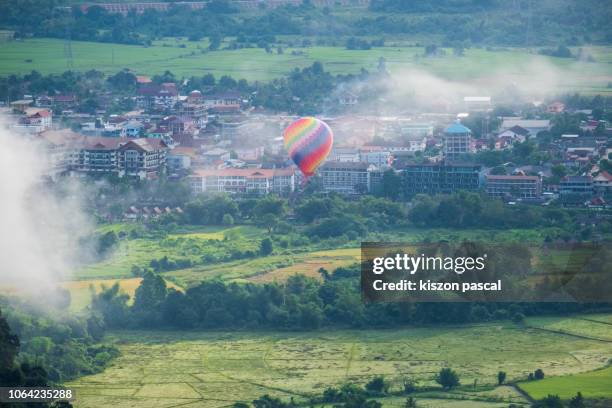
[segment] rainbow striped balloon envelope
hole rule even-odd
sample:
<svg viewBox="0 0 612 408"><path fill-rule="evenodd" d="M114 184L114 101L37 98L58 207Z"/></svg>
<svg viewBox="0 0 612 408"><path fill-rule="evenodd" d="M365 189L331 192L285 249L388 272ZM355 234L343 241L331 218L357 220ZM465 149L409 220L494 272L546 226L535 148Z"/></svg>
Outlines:
<svg viewBox="0 0 612 408"><path fill-rule="evenodd" d="M333 133L331 129L325 122L313 117L304 117L297 120L287 127L284 132L284 143L290 157L300 169L306 177L311 177L330 153L333 143Z"/></svg>

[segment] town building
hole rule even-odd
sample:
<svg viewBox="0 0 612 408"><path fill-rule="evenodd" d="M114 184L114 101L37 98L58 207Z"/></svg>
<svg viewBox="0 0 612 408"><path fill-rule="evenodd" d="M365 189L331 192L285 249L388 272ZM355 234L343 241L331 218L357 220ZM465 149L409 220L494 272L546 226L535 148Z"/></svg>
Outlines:
<svg viewBox="0 0 612 408"><path fill-rule="evenodd" d="M472 191L479 190L481 183L481 166L469 163L451 163L444 161L439 163L411 164L407 165L401 170L403 189L407 196L411 196L422 193L429 194L446 194L456 192L461 190Z"/></svg>
<svg viewBox="0 0 612 408"><path fill-rule="evenodd" d="M374 165L375 166L380 168L383 167L387 167L391 165L393 158L392 154L389 150L385 149L364 148L359 150L359 161Z"/></svg>
<svg viewBox="0 0 612 408"><path fill-rule="evenodd" d="M178 91L175 83L164 83L160 85L152 84L148 84L140 87L137 92L136 103L139 108L146 109L170 109L175 105L178 100Z"/></svg>
<svg viewBox="0 0 612 408"><path fill-rule="evenodd" d="M137 177L141 179L150 179L156 177L165 170L167 145L160 139L149 139L145 138L133 139L122 137L91 137L65 130L41 132L40 138L46 144L48 153L53 165L59 172L75 175L116 175L120 177Z"/></svg>
<svg viewBox="0 0 612 408"><path fill-rule="evenodd" d="M206 95L202 97L202 102L206 108L211 110L216 113L237 113L240 111L241 103L241 96L239 92L233 91L228 91L221 93Z"/></svg>
<svg viewBox="0 0 612 408"><path fill-rule="evenodd" d="M593 178L590 176L566 176L561 180L559 192L562 194L592 194L594 185L593 184Z"/></svg>
<svg viewBox="0 0 612 408"><path fill-rule="evenodd" d="M361 162L340 162L328 161L320 167L318 172L321 177L324 190L327 192L334 192L346 195L357 195L367 193L371 191L371 172L377 169L373 165Z"/></svg>
<svg viewBox="0 0 612 408"><path fill-rule="evenodd" d="M130 140L126 143L122 144L117 150L117 154L119 177L129 176L130 177L136 177L140 179L153 179L158 177L166 168L166 161L167 147L161 139L152 139L140 138Z"/></svg>
<svg viewBox="0 0 612 408"><path fill-rule="evenodd" d="M328 161L349 162L360 162L360 154L358 149L351 147L336 147L334 146L331 151L329 156Z"/></svg>
<svg viewBox="0 0 612 408"><path fill-rule="evenodd" d="M517 117L503 117L502 123L500 127L501 131L507 130L512 128L516 126L519 126L529 131L531 136L537 136L538 133L544 131L549 131L551 127L550 120L540 120L524 119Z"/></svg>
<svg viewBox="0 0 612 408"><path fill-rule="evenodd" d="M612 175L606 171L601 171L598 175L593 178L593 186L596 192L601 193L612 193Z"/></svg>
<svg viewBox="0 0 612 408"><path fill-rule="evenodd" d="M443 154L446 159L451 160L457 160L463 155L474 152L474 146L470 128L463 126L458 120L457 122L446 127L444 134Z"/></svg>
<svg viewBox="0 0 612 408"><path fill-rule="evenodd" d="M530 131L518 125L514 126L504 130L497 135L498 139L509 139L506 143L511 144L515 142L519 142L520 143L524 142L527 138L531 136Z"/></svg>
<svg viewBox="0 0 612 408"><path fill-rule="evenodd" d="M203 151L201 155L202 161L206 164L219 164L224 162L230 159L231 155L229 151L221 148L216 147L211 149Z"/></svg>
<svg viewBox="0 0 612 408"><path fill-rule="evenodd" d="M194 194L213 192L221 192L239 195L263 195L271 193L275 193L281 195L286 195L295 190L295 168L270 169L252 168L225 168L223 169L197 169L188 177L191 189Z"/></svg>
<svg viewBox="0 0 612 408"><path fill-rule="evenodd" d="M512 175L488 175L486 178L486 190L488 195L494 197L507 197L529 199L535 199L540 197L542 193L542 183L540 177L536 176Z"/></svg>

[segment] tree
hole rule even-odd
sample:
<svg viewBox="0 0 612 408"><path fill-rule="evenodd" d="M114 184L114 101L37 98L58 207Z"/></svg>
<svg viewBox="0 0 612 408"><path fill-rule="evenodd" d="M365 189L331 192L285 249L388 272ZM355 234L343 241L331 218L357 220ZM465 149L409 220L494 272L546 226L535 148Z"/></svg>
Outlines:
<svg viewBox="0 0 612 408"><path fill-rule="evenodd" d="M271 254L273 250L273 244L271 239L266 237L261 241L260 248L260 253L263 257L264 256Z"/></svg>
<svg viewBox="0 0 612 408"><path fill-rule="evenodd" d="M372 379L366 384L365 388L368 392L379 395L387 393L389 388L389 384L385 381L383 376L377 376Z"/></svg>
<svg viewBox="0 0 612 408"><path fill-rule="evenodd" d="M549 394L548 396L538 401L534 404L533 403L532 407L537 408L563 408L563 404L562 401L558 395L551 395Z"/></svg>
<svg viewBox="0 0 612 408"><path fill-rule="evenodd" d="M539 380L543 379L545 377L544 373L542 369L536 369L534 372L534 379Z"/></svg>
<svg viewBox="0 0 612 408"><path fill-rule="evenodd" d="M223 225L227 225L230 226L234 224L234 219L231 214L224 214L223 217Z"/></svg>
<svg viewBox="0 0 612 408"><path fill-rule="evenodd" d="M390 169L383 173L382 181L381 186L381 196L395 200L399 197L401 190L401 178L394 170Z"/></svg>
<svg viewBox="0 0 612 408"><path fill-rule="evenodd" d="M445 389L449 390L459 385L460 385L459 376L455 371L450 368L442 368L434 380L439 384Z"/></svg>
<svg viewBox="0 0 612 408"><path fill-rule="evenodd" d="M502 385L504 382L506 378L506 373L503 371L499 371L497 375L497 377L498 385Z"/></svg>
<svg viewBox="0 0 612 408"><path fill-rule="evenodd" d="M404 403L404 408L417 408L417 404L415 399L413 398L415 397L409 397L408 399L407 397L405 404Z"/></svg>
<svg viewBox="0 0 612 408"><path fill-rule="evenodd" d="M149 271L144 274L143 279L139 286L136 290L134 300L133 310L141 322L148 326L155 325L161 318L161 307L167 295L166 283L162 277Z"/></svg>
<svg viewBox="0 0 612 408"><path fill-rule="evenodd" d="M210 36L209 41L209 50L213 51L218 50L221 44L222 39L220 35L217 34L215 35Z"/></svg>
<svg viewBox="0 0 612 408"><path fill-rule="evenodd" d="M583 396L582 396L581 392L578 392L576 396L575 396L571 399L569 404L569 408L586 408L586 407Z"/></svg>
<svg viewBox="0 0 612 408"><path fill-rule="evenodd" d="M285 403L284 403L278 398L269 396L268 394L267 394L253 401L254 408L285 408L289 406Z"/></svg>

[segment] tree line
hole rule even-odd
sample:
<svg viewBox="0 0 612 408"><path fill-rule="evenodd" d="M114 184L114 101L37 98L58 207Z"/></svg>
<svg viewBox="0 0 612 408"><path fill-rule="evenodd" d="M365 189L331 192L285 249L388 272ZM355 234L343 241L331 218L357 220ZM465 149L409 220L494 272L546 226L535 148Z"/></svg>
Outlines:
<svg viewBox="0 0 612 408"><path fill-rule="evenodd" d="M331 8L315 8L306 1L300 6L291 5L269 9L262 8L258 13L242 13L226 0L214 0L206 8L197 10L178 4L172 4L167 11L147 10L143 13L113 14L93 4L83 13L79 7L73 7L67 12L64 7L69 3L59 0L10 0L0 3L0 26L15 30L18 37L34 36L64 38L68 35L77 40L99 41L129 44L150 44L153 39L176 36L198 40L204 37L214 38L243 35L250 36L285 35L318 36L352 36L414 34L442 36L447 42L468 41L474 44L525 45L527 41L542 44L558 44L562 41L569 46L584 43L612 41L612 33L607 23L611 18L609 8L598 7L595 0L583 2L566 0L564 6L554 7L536 2L528 7L518 7L513 3L494 0L426 1L373 0L369 8L377 15L363 13L361 18L356 18ZM530 38L526 37L524 27L529 12L532 20Z"/></svg>

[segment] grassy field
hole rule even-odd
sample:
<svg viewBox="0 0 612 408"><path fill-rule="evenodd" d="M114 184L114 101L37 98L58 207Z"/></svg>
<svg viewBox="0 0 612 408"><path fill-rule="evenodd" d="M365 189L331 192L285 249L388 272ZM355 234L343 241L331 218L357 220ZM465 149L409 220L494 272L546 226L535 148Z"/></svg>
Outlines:
<svg viewBox="0 0 612 408"><path fill-rule="evenodd" d="M585 397L603 399L609 400L612 404L612 367L611 367L590 372L551 378L546 378L540 381L527 382L519 384L520 388L528 393L535 398L543 398L550 394L557 394L563 399L569 399L576 395L577 392L581 392Z"/></svg>
<svg viewBox="0 0 612 408"><path fill-rule="evenodd" d="M105 372L81 378L67 385L77 388L77 407L115 406L119 407L167 407L182 404L201 407L221 407L239 400L248 401L267 393L287 400L292 397L298 402L305 402L310 395L321 392L325 387L349 381L362 384L375 375L384 375L392 384L391 391L399 391L404 378L416 380L419 387L435 387L434 374L442 367L450 366L459 372L462 386L450 393L434 388L416 394L417 400L423 407L507 407L510 402L527 406L527 401L512 387L495 387L496 374L500 369L507 372L509 381L521 380L537 368L543 369L547 377L545 381L531 382L523 387L534 386L534 396L548 389L546 385L551 381L551 392L557 389L554 381L564 378L584 378L591 386L581 388L586 397L611 396L612 387L606 387L609 377L606 371L593 371L605 366L612 355L612 343L538 330L506 323L493 323L482 325L457 327L411 328L395 330L328 331L301 333L115 332L108 338L121 348L122 354ZM396 397L383 400L386 407L400 407L404 399ZM591 376L602 380L590 381Z"/></svg>
<svg viewBox="0 0 612 408"><path fill-rule="evenodd" d="M172 38L155 42L151 47L74 41L72 45L74 69L84 71L95 68L110 74L124 68L129 68L140 74L156 74L168 69L179 76L203 75L210 72L218 76L225 75L252 80L267 80L287 74L294 68L306 66L320 60L332 73L357 73L363 68L375 71L380 57L384 57L391 74L408 75L408 70L419 69L446 79L477 82L482 85L500 85L500 81L505 81L509 84L530 80L535 75L551 68L558 79L553 86L565 90L612 93L607 86L612 79L612 47L592 47L588 49L596 62L590 63L567 59L547 57L530 53L524 49L506 49L495 51L474 48L467 50L464 57L453 56L452 50L447 50L446 56L435 58L422 58L423 49L402 44L374 48L370 50L347 50L343 47L330 47L318 46L302 49L287 48L283 54L269 53L257 48L234 50L207 51L208 41L191 42L181 39ZM67 70L67 63L63 56L64 41L57 39L29 39L21 41L7 41L0 43L0 75L29 72L34 69L44 73L59 73ZM292 51L300 51L301 55L292 55ZM554 75L544 75L548 80Z"/></svg>
<svg viewBox="0 0 612 408"><path fill-rule="evenodd" d="M544 317L531 318L526 322L529 326L551 331L555 331L575 335L580 335L599 340L612 342L612 323L606 323L604 320L598 321L590 319L597 319L597 316L585 318L580 317L570 318ZM610 318L608 314L601 319Z"/></svg>

